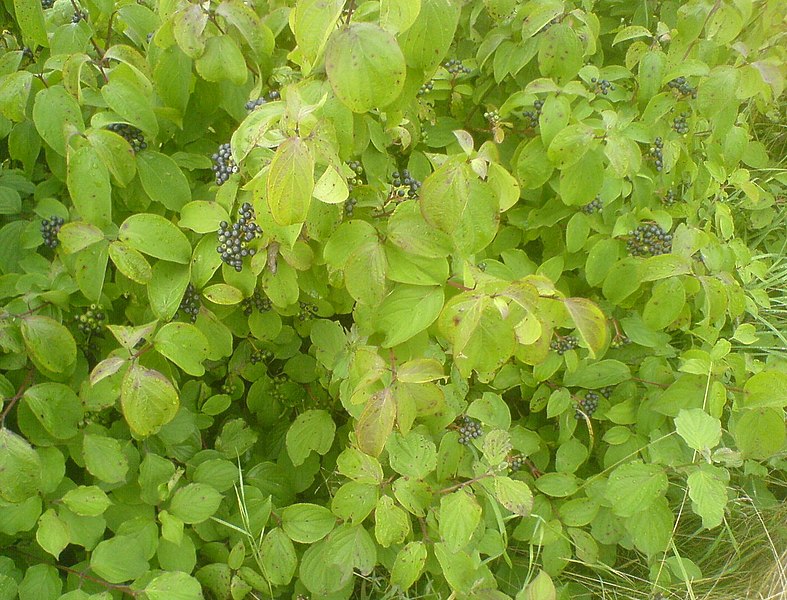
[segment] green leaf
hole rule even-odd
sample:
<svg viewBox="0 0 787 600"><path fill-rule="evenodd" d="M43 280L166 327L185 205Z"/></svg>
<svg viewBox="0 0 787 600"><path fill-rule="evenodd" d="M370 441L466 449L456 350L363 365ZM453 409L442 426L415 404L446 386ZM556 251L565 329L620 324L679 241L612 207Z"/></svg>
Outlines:
<svg viewBox="0 0 787 600"><path fill-rule="evenodd" d="M270 166L267 179L267 203L274 220L280 225L290 225L300 223L306 220L314 187L314 159L308 145L300 138L294 137L286 140L279 145Z"/></svg>
<svg viewBox="0 0 787 600"><path fill-rule="evenodd" d="M112 220L112 211L111 186L109 172L93 148L85 146L68 153L68 169L67 178L68 190L75 207L83 220L100 228L106 227Z"/></svg>
<svg viewBox="0 0 787 600"><path fill-rule="evenodd" d="M99 302L103 290L108 260L108 248L109 244L106 240L102 240L84 249L76 254L75 263L76 279L80 290L86 298L94 302Z"/></svg>
<svg viewBox="0 0 787 600"><path fill-rule="evenodd" d="M87 247L104 239L104 235L102 231L93 225L85 222L78 221L65 224L61 227L57 237L64 252L70 254L77 252Z"/></svg>
<svg viewBox="0 0 787 600"><path fill-rule="evenodd" d="M560 23L552 26L539 36L539 46L538 61L541 74L546 77L551 77L562 83L573 79L582 67L584 50L582 44L573 29L565 23Z"/></svg>
<svg viewBox="0 0 787 600"><path fill-rule="evenodd" d="M393 347L410 339L433 324L437 319L443 307L444 293L441 287L430 287L398 285L385 298L376 311L376 322L378 330L385 334L385 338L382 343L382 347Z"/></svg>
<svg viewBox="0 0 787 600"><path fill-rule="evenodd" d="M607 359L596 362L584 364L572 372L567 372L564 377L564 385L571 387L581 387L589 389L596 389L617 384L627 380L631 378L631 373L629 367L623 363L616 360Z"/></svg>
<svg viewBox="0 0 787 600"><path fill-rule="evenodd" d="M97 434L85 433L83 439L83 456L87 470L98 479L107 483L118 483L125 480L129 467L128 460L122 451L120 443L117 439Z"/></svg>
<svg viewBox="0 0 787 600"><path fill-rule="evenodd" d="M327 508L314 504L302 503L289 505L281 513L281 526L288 537L294 541L302 543L313 543L323 538L333 530L337 519Z"/></svg>
<svg viewBox="0 0 787 600"><path fill-rule="evenodd" d="M738 447L745 456L756 459L767 459L777 454L784 444L785 438L785 424L782 409L770 408L756 408L745 411L735 423L733 434Z"/></svg>
<svg viewBox="0 0 787 600"><path fill-rule="evenodd" d="M436 467L436 448L432 440L416 432L411 432L405 435L394 432L389 438L386 445L389 457L391 468L399 474L417 479L425 479Z"/></svg>
<svg viewBox="0 0 787 600"><path fill-rule="evenodd" d="M461 7L449 0L421 0L421 7L418 17L413 24L404 34L400 35L400 44L408 66L418 69L426 73L432 73L443 61L446 56L453 41L458 24L461 11Z"/></svg>
<svg viewBox="0 0 787 600"><path fill-rule="evenodd" d="M349 256L344 266L345 280L345 285L350 295L361 304L374 305L380 302L385 294L385 277L387 266L384 247L376 240L359 248Z"/></svg>
<svg viewBox="0 0 787 600"><path fill-rule="evenodd" d="M153 200L161 204L169 210L178 211L191 201L191 192L188 180L174 160L167 155L151 150L147 150L137 155L137 164L141 183L146 194Z"/></svg>
<svg viewBox="0 0 787 600"><path fill-rule="evenodd" d="M697 451L711 450L718 445L721 439L721 425L720 420L709 415L700 408L681 409L675 420L676 431L689 447Z"/></svg>
<svg viewBox="0 0 787 600"><path fill-rule="evenodd" d="M397 33L405 31L416 22L421 8L421 0L382 0L380 6L380 20L383 27L393 33Z"/></svg>
<svg viewBox="0 0 787 600"><path fill-rule="evenodd" d="M40 91L36 94L33 109L33 121L40 136L59 156L66 156L66 142L72 135L84 132L85 128L80 107L76 100L60 85L55 85Z"/></svg>
<svg viewBox="0 0 787 600"><path fill-rule="evenodd" d="M176 571L171 572L166 572L152 579L144 588L144 594L147 600L203 600L202 588L199 581L184 572Z"/></svg>
<svg viewBox="0 0 787 600"><path fill-rule="evenodd" d="M723 523L725 510L728 500L728 492L729 474L726 470L710 465L702 465L687 477L688 491L693 504L694 511L702 518L703 526L707 529L712 529Z"/></svg>
<svg viewBox="0 0 787 600"><path fill-rule="evenodd" d="M455 160L449 160L425 179L420 190L420 204L422 215L427 223L441 231L450 234L454 233L459 224L470 197L470 186L466 166L462 163Z"/></svg>
<svg viewBox="0 0 787 600"><path fill-rule="evenodd" d="M643 320L652 330L660 330L666 328L679 317L686 303L686 289L678 277L670 277L655 284L652 289L652 293L642 313Z"/></svg>
<svg viewBox="0 0 787 600"><path fill-rule="evenodd" d="M538 574L521 592L516 595L516 600L557 600L556 589L552 580L548 573L540 569Z"/></svg>
<svg viewBox="0 0 787 600"><path fill-rule="evenodd" d="M590 127L582 123L578 123L567 127L557 134L550 144L547 150L547 155L550 161L560 169L564 169L573 165L580 161L592 145L592 141L595 136L595 131Z"/></svg>
<svg viewBox="0 0 787 600"><path fill-rule="evenodd" d="M561 473L555 472L553 473L547 473L536 479L535 486L538 490L551 497L565 497L573 495L578 490L577 478L573 475L569 473Z"/></svg>
<svg viewBox="0 0 787 600"><path fill-rule="evenodd" d="M114 241L109 244L108 253L113 263L121 273L133 281L142 285L148 284L152 277L152 270L150 265L141 253L129 245L118 241Z"/></svg>
<svg viewBox="0 0 787 600"><path fill-rule="evenodd" d="M364 452L375 457L380 455L392 430L396 414L396 407L394 398L390 388L386 388L376 393L368 400L356 424L355 432L359 448Z"/></svg>
<svg viewBox="0 0 787 600"><path fill-rule="evenodd" d="M147 286L150 305L154 315L158 318L165 321L172 319L178 309L189 281L189 268L185 265L160 261L153 266L151 279Z"/></svg>
<svg viewBox="0 0 787 600"><path fill-rule="evenodd" d="M515 169L515 174L523 189L535 189L540 187L549 180L554 170L554 166L542 141L538 136L526 144L518 156Z"/></svg>
<svg viewBox="0 0 787 600"><path fill-rule="evenodd" d="M200 523L208 519L217 511L222 500L222 495L213 486L203 483L191 483L176 491L172 498L168 509L171 514L188 524Z"/></svg>
<svg viewBox="0 0 787 600"><path fill-rule="evenodd" d="M215 35L207 39L204 52L195 62L196 70L205 81L217 82L226 81L239 86L246 82L248 74L245 58L240 49L229 35Z"/></svg>
<svg viewBox="0 0 787 600"><path fill-rule="evenodd" d="M260 548L260 553L262 557L262 563L265 568L264 573L273 585L288 585L295 573L297 566L297 556L293 543L283 530L277 527L272 529L265 535Z"/></svg>
<svg viewBox="0 0 787 600"><path fill-rule="evenodd" d="M155 137L158 133L158 121L152 105L149 99L150 83L146 81L144 86L142 80L131 67L121 64L120 66L112 70L109 82L101 87L101 95L109 107L129 123L143 131L149 137Z"/></svg>
<svg viewBox="0 0 787 600"><path fill-rule="evenodd" d="M145 551L141 541L138 537L130 535L118 535L110 539L102 541L93 549L90 558L90 567L95 574L110 583L117 584L135 579L143 575L149 570L149 565L145 557Z"/></svg>
<svg viewBox="0 0 787 600"><path fill-rule="evenodd" d="M418 203L402 202L395 210L388 222L387 235L387 241L404 251L408 256L412 255L429 258L441 258L450 254L451 242L449 235L430 226L423 217L420 211Z"/></svg>
<svg viewBox="0 0 787 600"><path fill-rule="evenodd" d="M374 510L380 492L377 486L367 483L360 483L356 481L349 481L341 486L334 495L331 501L331 512L342 520L360 524Z"/></svg>
<svg viewBox="0 0 787 600"><path fill-rule="evenodd" d="M21 30L24 38L28 45L32 47L36 45L47 47L49 44L45 25L44 16L41 3L34 0L14 0L13 2L15 21Z"/></svg>
<svg viewBox="0 0 787 600"><path fill-rule="evenodd" d="M65 440L74 437L79 431L79 425L83 417L83 409L81 401L68 385L57 383L42 383L31 387L25 390L24 397L25 402L47 432L57 439Z"/></svg>
<svg viewBox="0 0 787 600"><path fill-rule="evenodd" d="M229 216L223 206L215 202L199 201L195 201L187 204L180 210L181 215L178 225L182 228L187 228L201 234L217 231L222 221L229 221Z"/></svg>
<svg viewBox="0 0 787 600"><path fill-rule="evenodd" d="M562 167L560 182L560 199L569 206L583 206L594 200L602 189L605 174L601 151L596 148L587 152L575 163L569 166Z"/></svg>
<svg viewBox="0 0 787 600"><path fill-rule="evenodd" d="M608 480L605 496L612 504L612 512L621 517L630 517L637 513L646 511L656 499L664 495L668 486L668 479L661 466L654 464L647 464L632 462L618 467L612 472Z"/></svg>
<svg viewBox="0 0 787 600"><path fill-rule="evenodd" d="M387 548L394 544L399 544L403 542L411 530L410 518L406 512L394 504L393 498L384 494L377 503L375 510L375 538L381 546Z"/></svg>
<svg viewBox="0 0 787 600"><path fill-rule="evenodd" d="M294 466L298 467L303 464L313 450L321 455L325 455L332 446L336 429L336 425L328 412L323 410L308 410L299 415L287 431L286 440L286 445L289 456Z"/></svg>
<svg viewBox="0 0 787 600"><path fill-rule="evenodd" d="M153 340L154 348L165 357L169 359L190 375L199 376L203 375L205 370L201 363L208 357L209 342L200 330L191 324L183 323L168 323L157 332Z"/></svg>
<svg viewBox="0 0 787 600"><path fill-rule="evenodd" d="M41 486L41 459L26 439L3 427L0 431L0 498L7 502L20 503L37 494Z"/></svg>
<svg viewBox="0 0 787 600"><path fill-rule="evenodd" d="M413 541L404 546L397 554L391 572L391 583L403 590L409 589L419 578L423 570L427 557L427 552L426 547L422 541Z"/></svg>
<svg viewBox="0 0 787 600"><path fill-rule="evenodd" d="M238 289L232 286L225 284L215 284L204 288L202 294L206 299L216 304L223 305L234 305L240 303L243 298L243 293Z"/></svg>
<svg viewBox="0 0 787 600"><path fill-rule="evenodd" d="M239 0L223 0L216 8L216 14L221 15L239 31L259 59L265 56L270 56L274 49L275 42L273 34L269 28L251 8Z"/></svg>
<svg viewBox="0 0 787 600"><path fill-rule="evenodd" d="M112 503L104 491L97 486L81 486L68 491L62 498L63 503L73 512L78 515L87 516L100 516Z"/></svg>
<svg viewBox="0 0 787 600"><path fill-rule="evenodd" d="M125 187L134 179L137 170L134 152L128 142L117 133L104 130L94 130L87 133L87 137L96 154L120 186Z"/></svg>
<svg viewBox="0 0 787 600"><path fill-rule="evenodd" d="M758 408L765 407L782 408L787 406L787 374L774 370L765 370L750 377L746 382L744 386L744 394L742 406L746 408Z"/></svg>
<svg viewBox="0 0 787 600"><path fill-rule="evenodd" d="M173 31L174 37L180 47L186 55L192 58L198 58L204 50L205 44L204 30L208 20L208 14L200 6L193 4L188 4L175 14L173 22Z"/></svg>
<svg viewBox="0 0 787 600"><path fill-rule="evenodd" d="M606 317L596 304L589 300L582 298L566 298L561 300L568 311L582 339L588 347L591 358L596 358L601 350L605 348L609 340L609 334L606 321Z"/></svg>
<svg viewBox="0 0 787 600"><path fill-rule="evenodd" d="M41 547L48 553L58 559L61 552L70 543L70 535L68 525L58 517L54 509L48 509L39 519L36 534L36 540Z"/></svg>
<svg viewBox="0 0 787 600"><path fill-rule="evenodd" d="M24 317L21 324L21 332L26 347L32 359L48 370L57 373L65 373L72 369L76 358L76 344L68 329L51 318L39 315Z"/></svg>
<svg viewBox="0 0 787 600"><path fill-rule="evenodd" d="M503 476L498 476L494 478L494 484L495 496L500 504L513 513L520 516L525 517L529 516L533 506L533 496L532 492L526 483Z"/></svg>
<svg viewBox="0 0 787 600"><path fill-rule="evenodd" d="M403 88L406 75L405 58L396 40L391 34L380 27L371 23L353 23L333 32L328 43L325 60L328 79L337 97L354 112L362 113L377 108L385 107L396 99Z"/></svg>
<svg viewBox="0 0 787 600"><path fill-rule="evenodd" d="M482 510L476 499L463 488L443 497L440 502L439 517L439 530L441 538L448 550L455 553L466 547L480 522Z"/></svg>
<svg viewBox="0 0 787 600"><path fill-rule="evenodd" d="M27 569L21 582L18 587L19 596L19 600L58 600L62 590L63 583L59 573L55 567L45 564L36 564Z"/></svg>
<svg viewBox="0 0 787 600"><path fill-rule="evenodd" d="M126 421L133 432L140 437L146 437L158 432L162 426L171 421L175 416L178 410L179 402L178 392L164 375L157 371L145 368L137 364L132 364L122 379L120 398L122 410Z"/></svg>
<svg viewBox="0 0 787 600"><path fill-rule="evenodd" d="M291 25L299 50L306 63L302 63L304 74L308 74L317 63L318 59L321 55L331 33L335 30L336 24L342 12L343 4L340 0L306 0L295 5L291 18Z"/></svg>
<svg viewBox="0 0 787 600"><path fill-rule="evenodd" d="M158 258L182 264L188 264L191 257L191 246L188 240L181 230L165 218L155 214L144 213L132 215L127 218L120 227L118 239L144 254Z"/></svg>

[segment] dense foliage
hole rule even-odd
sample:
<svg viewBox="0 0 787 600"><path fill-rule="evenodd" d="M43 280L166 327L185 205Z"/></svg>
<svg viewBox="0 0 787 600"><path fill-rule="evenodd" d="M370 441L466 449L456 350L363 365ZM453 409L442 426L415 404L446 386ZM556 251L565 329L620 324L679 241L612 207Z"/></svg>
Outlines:
<svg viewBox="0 0 787 600"><path fill-rule="evenodd" d="M539 600L591 597L573 574L643 564L646 581L663 593L702 577L701 568L677 548L674 535L685 523L699 531L723 527L730 504L744 497L762 508L783 501L787 370L783 354L757 351L779 337L763 325L769 263L741 234L763 229L781 209L783 180L758 176L774 164L752 125L777 115L784 84L779 3L762 0L617 1L299 0L3 0L0 63L0 420L0 599L33 600L138 597L153 600L212 598L510 598Z"/></svg>

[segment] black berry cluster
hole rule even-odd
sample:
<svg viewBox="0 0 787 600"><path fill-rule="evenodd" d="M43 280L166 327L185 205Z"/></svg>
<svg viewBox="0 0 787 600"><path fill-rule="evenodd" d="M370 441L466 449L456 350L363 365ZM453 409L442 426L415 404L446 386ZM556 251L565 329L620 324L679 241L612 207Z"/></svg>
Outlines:
<svg viewBox="0 0 787 600"><path fill-rule="evenodd" d="M258 97L260 98L252 99L248 100L245 105L245 109L248 111L252 111L259 106L263 105L268 101L263 97Z"/></svg>
<svg viewBox="0 0 787 600"><path fill-rule="evenodd" d="M579 399L576 407L575 414L575 419L583 419L585 414L586 416L591 417L597 409L599 402L599 394L592 391L588 391L583 398Z"/></svg>
<svg viewBox="0 0 787 600"><path fill-rule="evenodd" d="M358 201L354 198L350 197L344 203L344 213L349 217L353 217L354 209Z"/></svg>
<svg viewBox="0 0 787 600"><path fill-rule="evenodd" d="M464 65L462 61L458 59L452 59L447 61L444 65L445 67L452 76L456 77L461 75L470 73L472 69Z"/></svg>
<svg viewBox="0 0 787 600"><path fill-rule="evenodd" d="M523 116L525 119L529 119L529 126L532 130L539 126L539 119L542 113L542 109L545 101L539 99L534 102L534 110L530 111L524 111Z"/></svg>
<svg viewBox="0 0 787 600"><path fill-rule="evenodd" d="M516 455L508 458L509 468L513 471L518 471L522 469L527 464L524 456L520 455Z"/></svg>
<svg viewBox="0 0 787 600"><path fill-rule="evenodd" d="M683 112L678 116L673 119L672 128L676 133L683 135L687 134L689 130L689 126L686 119L690 114L687 112Z"/></svg>
<svg viewBox="0 0 787 600"><path fill-rule="evenodd" d="M219 226L218 235L219 245L216 250L221 256L223 262L235 268L239 273L242 269L243 259L247 256L253 256L257 251L253 248L249 248L248 244L254 240L262 231L261 227L255 223L255 213L250 203L244 203L240 209L238 221L231 225L226 221L222 221Z"/></svg>
<svg viewBox="0 0 787 600"><path fill-rule="evenodd" d="M459 438L459 443L467 445L474 439L479 437L483 434L481 423L477 420L467 416L463 415L457 424L459 428L460 437Z"/></svg>
<svg viewBox="0 0 787 600"><path fill-rule="evenodd" d="M432 80L430 80L423 84L422 84L417 93L418 96L422 96L432 91L434 86L434 84Z"/></svg>
<svg viewBox="0 0 787 600"><path fill-rule="evenodd" d="M658 172L662 171L663 167L663 140L660 136L655 138L653 144L650 148L649 152L651 157L654 162L655 167Z"/></svg>
<svg viewBox="0 0 787 600"><path fill-rule="evenodd" d="M667 254L671 252L672 248L672 235L664 231L660 226L653 224L639 225L636 230L630 232L627 242L627 249L630 255L645 257Z"/></svg>
<svg viewBox="0 0 787 600"><path fill-rule="evenodd" d="M48 247L53 249L57 247L60 243L57 237L61 227L65 222L63 218L57 216L53 216L48 219L43 219L41 222L40 231L45 245Z"/></svg>
<svg viewBox="0 0 787 600"><path fill-rule="evenodd" d="M43 9L47 9L51 8L54 4L54 0L41 0L41 4Z"/></svg>
<svg viewBox="0 0 787 600"><path fill-rule="evenodd" d="M122 123L113 123L107 126L107 129L116 133L125 139L129 144L135 153L144 150L148 147L143 134L141 130L128 124Z"/></svg>
<svg viewBox="0 0 787 600"><path fill-rule="evenodd" d="M615 91L615 86L605 79L598 80L597 78L592 78L590 82L594 84L595 88L594 90L596 94L608 95L609 91Z"/></svg>
<svg viewBox="0 0 787 600"><path fill-rule="evenodd" d="M592 201L581 208L582 212L589 215L598 212L602 210L603 206L602 202L599 196L595 196L597 197Z"/></svg>
<svg viewBox="0 0 787 600"><path fill-rule="evenodd" d="M269 299L262 294L259 290L255 290L252 296L248 298L244 298L241 302L240 306L246 316L250 316L255 309L260 313L269 311L271 309L272 305Z"/></svg>
<svg viewBox="0 0 787 600"><path fill-rule="evenodd" d="M362 178L364 171L362 164L358 161L354 160L346 163L353 172L353 174L348 180L348 187L351 192L353 188L364 184L363 178Z"/></svg>
<svg viewBox="0 0 787 600"><path fill-rule="evenodd" d="M81 332L87 336L96 335L100 334L106 320L106 315L102 312L100 307L95 304L91 304L84 314L80 315L76 318L77 327Z"/></svg>
<svg viewBox="0 0 787 600"><path fill-rule="evenodd" d="M614 390L615 389L611 386L606 386L604 387L599 389L598 392L602 396L606 399L610 398Z"/></svg>
<svg viewBox="0 0 787 600"><path fill-rule="evenodd" d="M305 321L313 318L316 314L318 310L318 306L301 301L299 304L299 313L297 317L299 321Z"/></svg>
<svg viewBox="0 0 787 600"><path fill-rule="evenodd" d="M676 193L672 187L662 196L661 201L665 206L671 206L676 203L678 199Z"/></svg>
<svg viewBox="0 0 787 600"><path fill-rule="evenodd" d="M232 157L230 143L226 143L219 146L218 151L211 156L214 163L212 169L216 176L216 184L221 185L229 179L230 175L238 172L239 168Z"/></svg>
<svg viewBox="0 0 787 600"><path fill-rule="evenodd" d="M251 352L250 359L251 364L257 364L261 362L265 362L273 358L273 353L269 350L263 350L255 349Z"/></svg>
<svg viewBox="0 0 787 600"><path fill-rule="evenodd" d="M631 343L630 338L626 335L622 333L617 333L613 338L610 344L610 347L615 349L620 348Z"/></svg>
<svg viewBox="0 0 787 600"><path fill-rule="evenodd" d="M579 344L578 337L571 335L559 336L550 343L550 348L555 351L560 355L562 355L568 351L577 348Z"/></svg>
<svg viewBox="0 0 787 600"><path fill-rule="evenodd" d="M680 76L668 82L668 88L675 90L682 96L689 96L692 98L697 98L697 90L689 84L686 78L682 76Z"/></svg>
<svg viewBox="0 0 787 600"><path fill-rule="evenodd" d="M88 17L88 13L83 10L76 10L73 15L71 21L72 25L78 23L81 21L87 21Z"/></svg>
<svg viewBox="0 0 787 600"><path fill-rule="evenodd" d="M268 101L275 101L280 99L280 92L277 90L271 90L268 94Z"/></svg>
<svg viewBox="0 0 787 600"><path fill-rule="evenodd" d="M500 122L500 118L499 114L497 110L488 111L483 114L484 118L493 126L498 124Z"/></svg>
<svg viewBox="0 0 787 600"><path fill-rule="evenodd" d="M201 304L200 295L195 286L189 282L179 306L179 310L185 313L193 324L196 320Z"/></svg>
<svg viewBox="0 0 787 600"><path fill-rule="evenodd" d="M392 174L392 183L393 189L391 193L391 197L397 197L401 199L405 199L405 197L412 199L416 198L422 183L411 176L408 170L404 168L401 173L397 171Z"/></svg>

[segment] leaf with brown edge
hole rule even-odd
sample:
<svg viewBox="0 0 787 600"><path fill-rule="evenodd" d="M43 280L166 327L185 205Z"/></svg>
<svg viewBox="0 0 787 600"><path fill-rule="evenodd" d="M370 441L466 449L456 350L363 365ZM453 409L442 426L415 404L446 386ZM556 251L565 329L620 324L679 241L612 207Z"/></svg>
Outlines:
<svg viewBox="0 0 787 600"><path fill-rule="evenodd" d="M606 323L606 317L596 304L586 298L564 298L563 303L571 316L580 335L585 342L592 358L596 358L599 352L608 344L609 334Z"/></svg>
<svg viewBox="0 0 787 600"><path fill-rule="evenodd" d="M388 438L392 431L396 413L396 408L391 388L387 387L372 396L367 403L356 424L355 432L359 448L364 452L373 456L379 456L383 449Z"/></svg>

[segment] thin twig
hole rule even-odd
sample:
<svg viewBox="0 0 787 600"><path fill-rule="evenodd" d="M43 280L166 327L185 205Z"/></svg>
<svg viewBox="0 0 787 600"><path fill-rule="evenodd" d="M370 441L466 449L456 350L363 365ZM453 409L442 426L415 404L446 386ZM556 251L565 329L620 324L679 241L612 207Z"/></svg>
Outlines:
<svg viewBox="0 0 787 600"><path fill-rule="evenodd" d="M5 419L17 402L21 399L32 380L33 373L33 369L29 369L26 374L25 379L18 389L15 395L8 400L8 404L0 415L0 427L3 427Z"/></svg>
<svg viewBox="0 0 787 600"><path fill-rule="evenodd" d="M440 490L439 490L438 494L447 494L460 489L477 482L482 480L493 476L493 473L485 473L471 479Z"/></svg>

